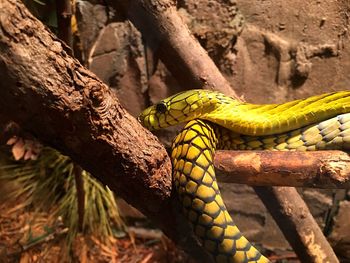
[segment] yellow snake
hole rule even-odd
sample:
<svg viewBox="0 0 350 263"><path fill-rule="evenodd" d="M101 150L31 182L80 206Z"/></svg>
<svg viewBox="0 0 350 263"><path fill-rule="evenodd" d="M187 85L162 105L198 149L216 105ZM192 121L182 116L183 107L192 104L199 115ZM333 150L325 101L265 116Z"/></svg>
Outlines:
<svg viewBox="0 0 350 263"><path fill-rule="evenodd" d="M257 105L248 103L244 103L217 92L205 90L190 90L175 95L161 101L143 111L139 117L139 121L146 127L151 130L162 128L184 122L188 122L174 140L172 146L173 179L179 199L182 204L183 212L192 224L194 232L207 251L211 253L217 263L269 262L241 233L232 220L223 202L216 180L213 162L213 156L216 149L226 149L255 150L259 149L284 150L350 149L350 91L335 92L280 104Z"/></svg>

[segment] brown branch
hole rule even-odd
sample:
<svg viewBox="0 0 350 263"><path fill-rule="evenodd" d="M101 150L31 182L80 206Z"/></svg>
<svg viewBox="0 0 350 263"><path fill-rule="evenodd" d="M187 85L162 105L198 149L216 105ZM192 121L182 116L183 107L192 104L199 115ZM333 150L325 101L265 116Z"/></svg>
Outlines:
<svg viewBox="0 0 350 263"><path fill-rule="evenodd" d="M261 151L257 152L237 151L217 151L215 158L215 162L218 180L225 182L240 183L255 185L254 189L281 229L290 244L302 262L338 262L337 258L311 214L305 203L298 193L295 188L279 187L257 187L257 185L280 185L302 187L335 188L350 188L350 158L348 154L340 151L293 152Z"/></svg>
<svg viewBox="0 0 350 263"><path fill-rule="evenodd" d="M189 226L173 204L174 200L171 190L171 164L165 149L152 134L140 126L138 122L121 107L113 92L94 75L86 69L76 60L69 56L62 42L45 28L39 21L32 16L19 0L2 0L0 4L0 70L1 74L0 89L0 110L1 116L17 122L23 129L32 133L45 143L68 155L83 168L95 176L104 184L141 211L157 224L170 238L181 245L201 262L211 262L210 258L191 233Z"/></svg>
<svg viewBox="0 0 350 263"><path fill-rule="evenodd" d="M57 21L58 27L58 37L63 41L73 50L73 45L72 30L71 25L72 11L71 0L59 0L61 1L56 1Z"/></svg>
<svg viewBox="0 0 350 263"><path fill-rule="evenodd" d="M140 31L148 46L154 50L156 50L162 61L172 73L176 79L183 87L191 89L200 88L214 89L235 97L237 97L234 91L215 65L206 52L194 38L188 28L179 15L176 10L175 1L163 0L139 0L135 1L123 0L117 1L108 1L110 5L115 7L118 10L122 9L127 16Z"/></svg>
<svg viewBox="0 0 350 263"><path fill-rule="evenodd" d="M79 231L83 231L84 219L85 203L85 199L84 180L82 174L83 170L78 164L74 163L73 166L73 170L75 181L75 185L77 198L78 216L78 227Z"/></svg>
<svg viewBox="0 0 350 263"><path fill-rule="evenodd" d="M262 151L218 151L215 156L215 163L218 181L232 183L238 183L256 186L283 186L304 187L327 188L350 188L350 157L347 153L339 151L292 152Z"/></svg>
<svg viewBox="0 0 350 263"><path fill-rule="evenodd" d="M40 236L41 237L36 237L33 241L23 245L19 244L20 245L20 249L18 249L8 254L8 257L16 258L20 257L23 253L33 248L41 245L45 243L53 242L54 240L56 243L58 239L62 238L66 235L69 230L69 228L65 228L61 229L55 229L55 231L51 233L46 233Z"/></svg>
<svg viewBox="0 0 350 263"><path fill-rule="evenodd" d="M203 87L218 90L228 95L233 95L232 90L229 85L203 49L193 37L186 26L180 18L172 1L168 0L136 0L132 1L123 0L119 1L109 1L110 5L118 9L123 10L125 14L141 32L143 36L147 39L148 44L157 48L161 60L163 61L174 76L184 87L193 88ZM290 207L277 198L275 198L269 201L280 208L280 213L275 213L275 209L269 212L281 217L278 223L284 234L289 235L288 231L284 232L283 222L294 218L298 212L290 209L298 209L295 207ZM298 200L301 198L296 191L287 191L286 188L269 188L270 193L287 198L291 200ZM313 245L321 247L323 252L328 253L327 258L336 258L334 253L323 235L320 235ZM267 191L263 191L262 188L255 188L261 199L266 199L270 196ZM295 240L305 251L309 250L308 244L299 239ZM315 229L319 227L315 222L310 220L308 227ZM303 252L297 255L303 259ZM294 231L300 230L295 226ZM273 208L267 207L269 210ZM297 253L301 250L296 250Z"/></svg>
<svg viewBox="0 0 350 263"><path fill-rule="evenodd" d="M339 262L334 252L321 231L304 201L300 196L295 188L289 187L254 187L255 191L268 209L276 222L279 226L287 240L294 250L301 262L330 262L335 263Z"/></svg>

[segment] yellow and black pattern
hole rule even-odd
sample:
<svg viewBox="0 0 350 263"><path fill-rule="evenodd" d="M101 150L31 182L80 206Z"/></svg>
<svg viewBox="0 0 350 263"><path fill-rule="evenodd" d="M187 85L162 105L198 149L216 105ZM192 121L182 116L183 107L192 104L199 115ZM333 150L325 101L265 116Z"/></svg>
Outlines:
<svg viewBox="0 0 350 263"><path fill-rule="evenodd" d="M346 114L342 114L322 122L284 133L274 135L258 136L252 136L242 135L221 127L219 126L215 126L215 132L219 138L219 143L218 148L228 150L266 150L295 151L333 150L339 149L346 150L350 150L350 113Z"/></svg>
<svg viewBox="0 0 350 263"><path fill-rule="evenodd" d="M252 262L269 262L259 251L255 249L241 233L237 227L233 222L223 202L216 180L213 163L213 156L217 143L217 139L212 125L200 120L195 120L189 122L180 134L175 138L172 149L174 183L183 207L183 212L191 223L194 231L201 241L203 245L214 257L216 262L220 263L239 262L245 263Z"/></svg>
<svg viewBox="0 0 350 263"><path fill-rule="evenodd" d="M323 121L341 114L350 112L350 91L342 91L324 94L311 97L301 100L297 100L279 104L266 104L260 105L256 104L244 103L217 92L206 90L190 90L172 96L144 110L139 117L144 126L151 130L158 129L195 119L201 119L210 121L237 133L245 135L256 136L274 135L294 130Z"/></svg>
<svg viewBox="0 0 350 263"><path fill-rule="evenodd" d="M261 263L270 262L244 238L232 220L224 204L216 181L213 163L213 156L216 149L245 150L293 150L304 151L330 149L350 149L350 91L344 91L325 94L281 104L258 105L240 102L217 92L202 90L190 90L172 96L144 110L139 117L140 122L146 127L151 130L162 128L190 121L174 140L172 148L173 176L175 186L185 214L192 225L195 233L201 241L203 245L213 256L217 263L228 262L243 263L250 262Z"/></svg>

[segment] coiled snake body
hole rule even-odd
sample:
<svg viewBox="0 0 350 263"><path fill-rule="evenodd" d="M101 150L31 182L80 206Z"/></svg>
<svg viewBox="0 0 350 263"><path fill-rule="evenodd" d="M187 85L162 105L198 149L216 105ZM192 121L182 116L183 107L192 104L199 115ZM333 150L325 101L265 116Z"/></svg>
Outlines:
<svg viewBox="0 0 350 263"><path fill-rule="evenodd" d="M213 163L213 156L216 149L265 150L303 150L350 149L350 91L335 92L280 104L258 105L241 102L217 92L204 90L191 90L174 95L144 110L138 118L144 126L151 130L162 128L184 122L188 122L181 132L174 139L172 147L173 179L178 195L183 207L183 211L193 227L194 232L200 240L207 251L211 253L217 263L236 262L269 262L240 232L228 213L223 201L216 181Z"/></svg>

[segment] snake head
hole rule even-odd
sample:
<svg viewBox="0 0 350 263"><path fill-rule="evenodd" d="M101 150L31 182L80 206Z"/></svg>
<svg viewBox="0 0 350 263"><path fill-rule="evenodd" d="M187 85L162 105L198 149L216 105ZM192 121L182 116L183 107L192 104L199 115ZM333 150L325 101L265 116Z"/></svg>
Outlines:
<svg viewBox="0 0 350 263"><path fill-rule="evenodd" d="M145 127L150 130L154 130L171 126L198 118L199 116L203 117L205 113L213 111L217 105L219 93L207 90L189 90L174 95L159 102L154 105L147 108L138 117L139 122Z"/></svg>
<svg viewBox="0 0 350 263"><path fill-rule="evenodd" d="M166 99L159 102L154 105L147 108L139 115L138 119L141 124L145 127L150 130L155 130L178 124L179 123L186 121L186 114L183 110L179 110L175 109L168 99ZM183 104L185 103L180 103Z"/></svg>
<svg viewBox="0 0 350 263"><path fill-rule="evenodd" d="M138 121L145 127L150 130L155 130L163 127L161 124L161 120L165 121L167 112L168 112L168 108L167 104L163 101L161 101L156 104L145 109L138 117Z"/></svg>
<svg viewBox="0 0 350 263"><path fill-rule="evenodd" d="M144 127L150 130L155 130L166 127L176 125L183 122L193 119L197 116L193 109L197 108L200 103L199 96L199 90L191 90L176 94L172 96L160 101L152 106L147 108L139 115L138 119Z"/></svg>

